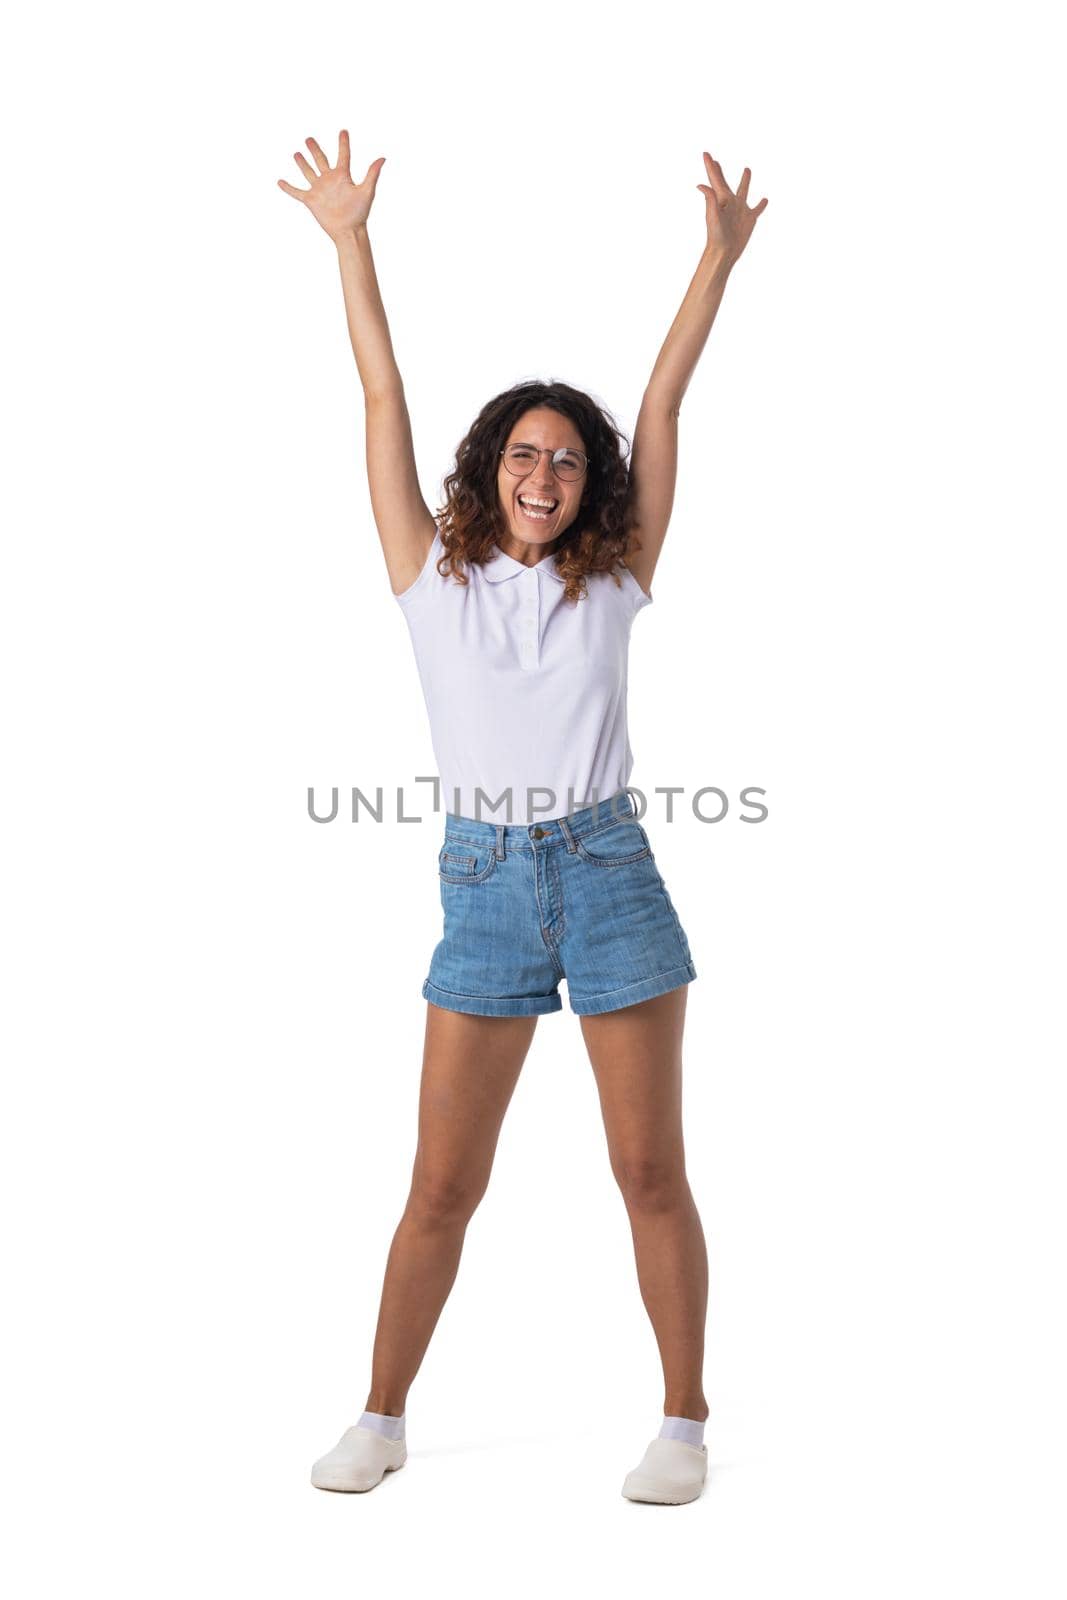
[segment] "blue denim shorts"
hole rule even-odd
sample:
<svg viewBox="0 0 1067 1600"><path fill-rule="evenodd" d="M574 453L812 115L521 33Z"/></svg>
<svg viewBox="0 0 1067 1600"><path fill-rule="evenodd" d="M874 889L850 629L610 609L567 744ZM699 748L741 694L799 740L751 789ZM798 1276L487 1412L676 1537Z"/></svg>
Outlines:
<svg viewBox="0 0 1067 1600"><path fill-rule="evenodd" d="M697 976L685 935L628 791L561 818L530 824L500 824L448 815L437 865L445 926L421 994L444 1009L486 1016L538 1015L562 1009L559 981L566 978L569 1007L578 1015L602 1014L657 996L691 981Z"/></svg>

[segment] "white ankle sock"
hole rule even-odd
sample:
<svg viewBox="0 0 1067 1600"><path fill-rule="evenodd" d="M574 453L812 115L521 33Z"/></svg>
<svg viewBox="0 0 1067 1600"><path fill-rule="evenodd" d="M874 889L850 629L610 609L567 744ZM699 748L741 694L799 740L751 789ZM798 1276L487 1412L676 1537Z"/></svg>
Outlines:
<svg viewBox="0 0 1067 1600"><path fill-rule="evenodd" d="M406 1412L398 1416L380 1414L364 1411L361 1416L357 1425L366 1428L392 1440L404 1439L405 1434L405 1422Z"/></svg>
<svg viewBox="0 0 1067 1600"><path fill-rule="evenodd" d="M698 1448L702 1446L705 1426L705 1421L665 1415L658 1437L679 1439Z"/></svg>

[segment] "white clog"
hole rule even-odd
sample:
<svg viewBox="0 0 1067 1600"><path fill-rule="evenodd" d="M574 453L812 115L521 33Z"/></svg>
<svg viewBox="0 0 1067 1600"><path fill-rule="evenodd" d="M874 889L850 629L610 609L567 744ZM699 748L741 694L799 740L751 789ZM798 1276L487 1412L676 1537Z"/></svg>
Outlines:
<svg viewBox="0 0 1067 1600"><path fill-rule="evenodd" d="M407 1455L405 1439L391 1440L365 1427L355 1425L348 1428L334 1448L314 1463L311 1474L312 1486L322 1489L350 1492L363 1492L376 1486L387 1472L396 1470L404 1465Z"/></svg>
<svg viewBox="0 0 1067 1600"><path fill-rule="evenodd" d="M707 1472L707 1445L695 1446L677 1439L658 1437L651 1441L640 1463L626 1476L621 1493L630 1500L661 1504L680 1504L696 1500L701 1495Z"/></svg>

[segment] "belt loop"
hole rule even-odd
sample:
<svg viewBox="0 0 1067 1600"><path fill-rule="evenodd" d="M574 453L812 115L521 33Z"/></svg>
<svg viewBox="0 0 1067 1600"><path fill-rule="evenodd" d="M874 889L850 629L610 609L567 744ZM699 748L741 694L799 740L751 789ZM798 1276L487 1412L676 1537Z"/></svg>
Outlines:
<svg viewBox="0 0 1067 1600"><path fill-rule="evenodd" d="M504 837L505 829L505 825L495 824L496 832L495 857L498 861L505 859Z"/></svg>
<svg viewBox="0 0 1067 1600"><path fill-rule="evenodd" d="M577 848L573 834L569 825L564 816L557 818L560 828L563 833L570 853L575 853Z"/></svg>

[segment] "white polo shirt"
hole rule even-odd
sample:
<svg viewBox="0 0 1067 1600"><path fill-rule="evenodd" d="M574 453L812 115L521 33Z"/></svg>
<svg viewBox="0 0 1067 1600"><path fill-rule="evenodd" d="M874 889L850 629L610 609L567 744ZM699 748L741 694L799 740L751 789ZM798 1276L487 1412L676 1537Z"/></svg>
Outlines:
<svg viewBox="0 0 1067 1600"><path fill-rule="evenodd" d="M427 709L445 812L481 821L526 824L562 815L611 797L627 787L633 766L627 724L628 647L633 617L652 601L629 571L619 569L620 588L608 572L587 575L588 595L576 603L567 601L553 554L529 568L500 549L485 566L467 565L465 586L436 570L444 549L438 531L424 567L412 585L395 597L407 620Z"/></svg>

